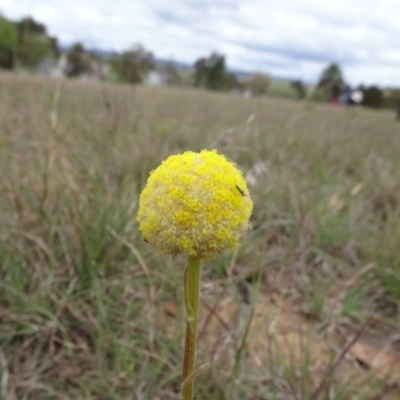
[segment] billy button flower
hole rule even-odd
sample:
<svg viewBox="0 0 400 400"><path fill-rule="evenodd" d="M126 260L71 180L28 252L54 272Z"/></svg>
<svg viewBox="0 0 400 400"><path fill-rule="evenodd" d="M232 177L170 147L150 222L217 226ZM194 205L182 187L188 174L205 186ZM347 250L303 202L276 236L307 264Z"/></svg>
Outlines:
<svg viewBox="0 0 400 400"><path fill-rule="evenodd" d="M163 252L174 255L184 252L188 257L188 266L185 272L185 302L187 313L187 324L181 395L182 400L193 399L193 388L195 347L197 324L199 279L201 262L224 250L232 250L238 245L240 234L249 228L249 219L253 206L246 183L240 170L215 150L211 151L203 150L199 153L191 152L170 156L155 170L151 172L146 185L141 194L137 220L138 220L144 240Z"/></svg>

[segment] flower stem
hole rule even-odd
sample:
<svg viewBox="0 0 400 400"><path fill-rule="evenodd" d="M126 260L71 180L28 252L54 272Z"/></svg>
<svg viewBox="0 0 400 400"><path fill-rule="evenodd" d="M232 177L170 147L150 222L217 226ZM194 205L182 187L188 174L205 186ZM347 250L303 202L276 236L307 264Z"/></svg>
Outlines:
<svg viewBox="0 0 400 400"><path fill-rule="evenodd" d="M184 278L184 292L186 311L187 315L185 345L182 376L181 395L181 400L193 400L193 392L194 366L196 345L198 310L199 286L201 263L200 259L188 256L188 265L185 271Z"/></svg>

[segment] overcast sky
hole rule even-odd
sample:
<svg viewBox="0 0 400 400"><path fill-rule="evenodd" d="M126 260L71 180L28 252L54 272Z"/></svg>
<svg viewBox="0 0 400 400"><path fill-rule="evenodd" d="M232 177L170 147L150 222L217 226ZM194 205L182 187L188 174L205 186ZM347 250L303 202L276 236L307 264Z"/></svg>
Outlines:
<svg viewBox="0 0 400 400"><path fill-rule="evenodd" d="M395 85L400 86L400 0L193 0L0 0L0 11L8 18L16 19L29 15L45 24L51 34L57 36L62 44L67 45L79 40L89 48L97 48L107 50L123 50L138 42L151 51L158 57L193 63L197 57L208 55L212 50L224 54L229 68L239 70L269 72L272 76L299 79L309 82L315 82L326 64L333 61L341 64L346 80L352 84L377 84L381 86Z"/></svg>

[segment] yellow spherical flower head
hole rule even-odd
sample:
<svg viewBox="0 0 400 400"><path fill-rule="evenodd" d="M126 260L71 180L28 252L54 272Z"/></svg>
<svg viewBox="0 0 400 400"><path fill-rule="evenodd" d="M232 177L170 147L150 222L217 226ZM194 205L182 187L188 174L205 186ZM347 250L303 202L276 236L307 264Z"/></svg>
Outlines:
<svg viewBox="0 0 400 400"><path fill-rule="evenodd" d="M145 240L163 252L171 254L185 253L190 256L202 259L206 259L223 250L233 250L238 244L238 240L241 233L250 227L249 220L253 205L246 183L240 170L222 155L217 154L216 150L211 151L203 150L199 153L191 152L171 156L166 160L155 170L151 172L145 188L141 194L137 220Z"/></svg>

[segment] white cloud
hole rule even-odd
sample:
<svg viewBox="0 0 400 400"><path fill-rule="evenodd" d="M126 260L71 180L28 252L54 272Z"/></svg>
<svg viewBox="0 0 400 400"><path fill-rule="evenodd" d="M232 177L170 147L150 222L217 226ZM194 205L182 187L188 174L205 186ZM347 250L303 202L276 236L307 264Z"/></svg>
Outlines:
<svg viewBox="0 0 400 400"><path fill-rule="evenodd" d="M0 0L0 10L7 16L15 19L29 14L44 23L52 34L57 36L63 44L81 40L88 46L120 51L136 43L141 43L159 57L176 59L192 63L197 58L216 50L226 55L228 66L234 69L265 71L277 76L284 76L315 81L323 67L329 62L336 61L342 66L346 77L352 84L362 83L400 86L400 53L398 49L400 4L398 0L326 0L282 0L278 2L266 0L151 0L130 2L121 0L108 1L102 0L18 0Z"/></svg>
<svg viewBox="0 0 400 400"><path fill-rule="evenodd" d="M0 0L0 7L11 7L13 3L13 1L11 0Z"/></svg>

